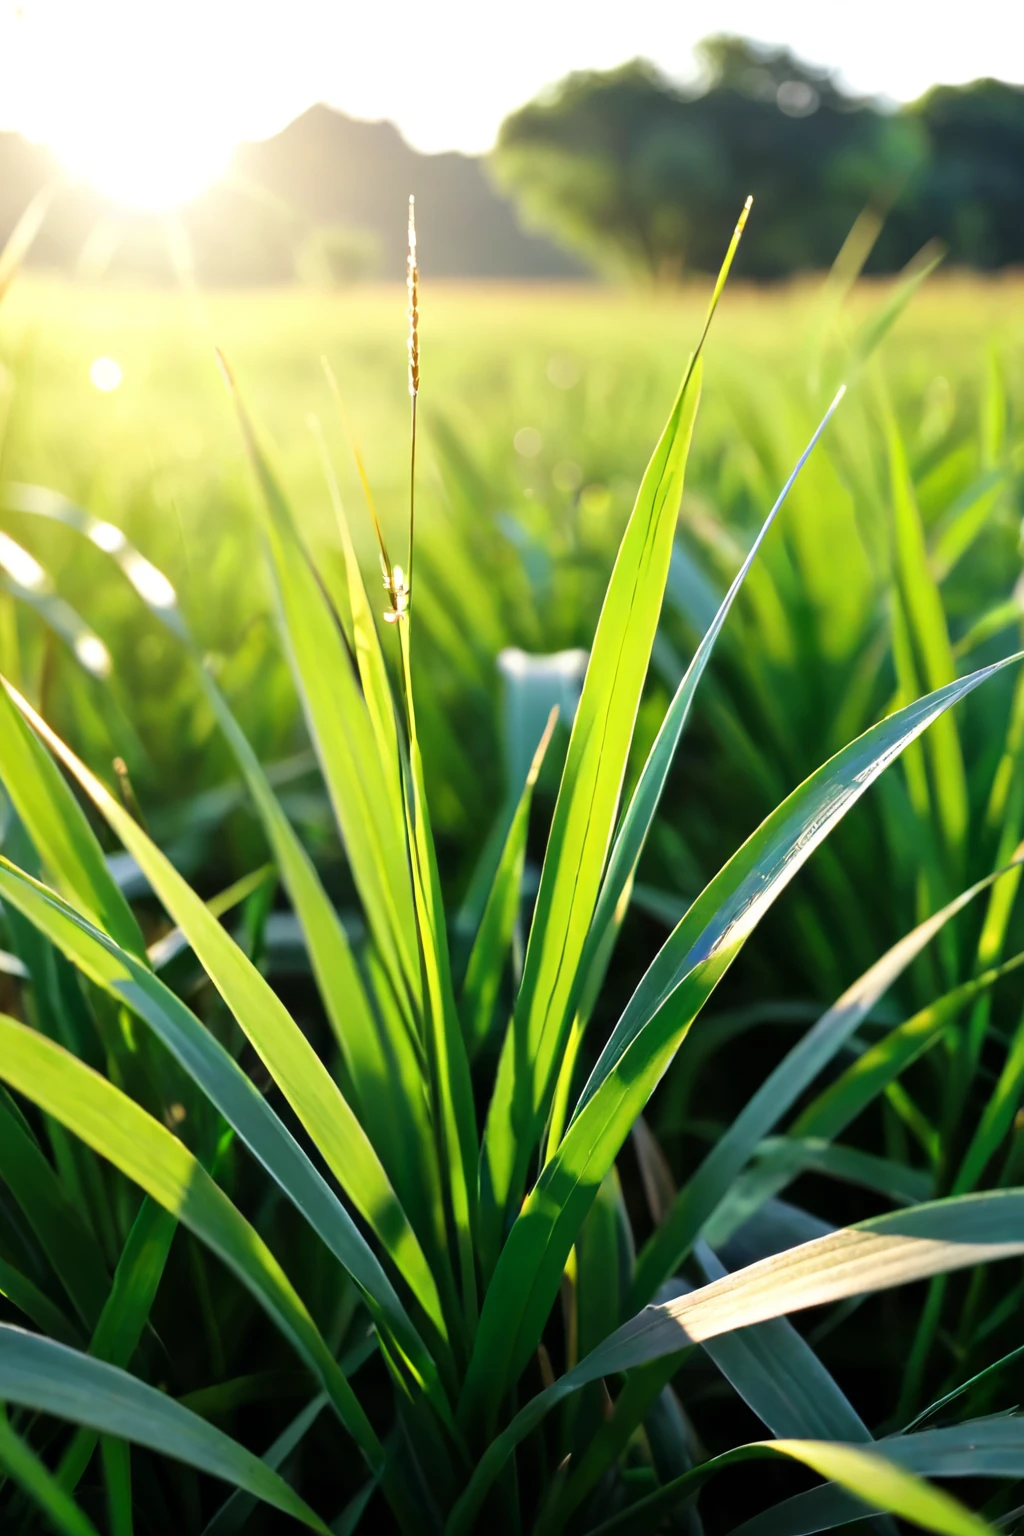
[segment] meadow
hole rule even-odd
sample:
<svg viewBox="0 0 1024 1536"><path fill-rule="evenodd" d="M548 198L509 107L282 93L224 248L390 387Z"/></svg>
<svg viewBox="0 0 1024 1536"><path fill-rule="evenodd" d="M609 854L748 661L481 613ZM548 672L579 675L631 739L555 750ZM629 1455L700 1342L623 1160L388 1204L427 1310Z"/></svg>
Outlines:
<svg viewBox="0 0 1024 1536"><path fill-rule="evenodd" d="M875 1515L965 1536L1015 1525L1024 1462L1018 1360L1024 1219L1018 881L1024 822L1024 689L1009 658L1022 642L1022 279L945 273L866 283L839 269L827 280L726 287L696 375L676 398L707 309L709 283L671 291L423 286L415 570L410 615L389 626L357 446L392 559L405 563L409 481L405 290L165 293L20 276L1 308L0 667L22 702L0 694L0 780L6 792L0 888L0 1291L9 1303L0 1330L0 1503L12 1530L274 1531L288 1518L337 1529L803 1533ZM848 388L762 541L757 534L842 382ZM121 383L105 394L89 378L97 358L116 359ZM56 1341L43 1355L11 1323Z"/></svg>

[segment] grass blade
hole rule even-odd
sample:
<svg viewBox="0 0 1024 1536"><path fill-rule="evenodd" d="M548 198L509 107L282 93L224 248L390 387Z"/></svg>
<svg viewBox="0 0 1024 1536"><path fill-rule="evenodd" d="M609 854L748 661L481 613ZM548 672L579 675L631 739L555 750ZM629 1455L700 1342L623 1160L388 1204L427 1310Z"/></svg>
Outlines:
<svg viewBox="0 0 1024 1536"><path fill-rule="evenodd" d="M228 372L246 444L258 480L266 513L264 521L284 639L306 718L368 921L399 996L418 1004L420 992L415 916L404 830L388 789L393 770L381 760L370 716L348 652L288 508Z"/></svg>
<svg viewBox="0 0 1024 1536"><path fill-rule="evenodd" d="M853 983L773 1071L708 1154L676 1198L663 1223L639 1254L631 1302L634 1308L644 1304L687 1255L694 1240L731 1187L758 1144L777 1125L787 1111L848 1040L871 1011L940 930L972 900L1010 870L1019 878L1019 861L972 886L910 932Z"/></svg>
<svg viewBox="0 0 1024 1536"><path fill-rule="evenodd" d="M876 1444L880 1454L907 1470L922 1475L947 1478L960 1477L1020 1478L1024 1473L1024 1423L1019 1416L1001 1416L918 1433L887 1437ZM780 1502L737 1527L730 1536L803 1536L863 1518L866 1512L862 1499L851 1498L844 1488L827 1485ZM869 1499L869 1508L879 1507Z"/></svg>
<svg viewBox="0 0 1024 1536"><path fill-rule="evenodd" d="M436 1283L422 1250L368 1137L333 1079L267 982L157 847L97 779L16 694L18 706L76 778L143 871L157 895L186 936L199 960L343 1187L372 1226L442 1338L446 1331Z"/></svg>
<svg viewBox="0 0 1024 1536"><path fill-rule="evenodd" d="M521 888L532 795L558 716L557 706L552 709L535 752L507 834L468 961L461 995L461 1014L471 1059L484 1043L491 1027L506 956L510 947L519 913Z"/></svg>
<svg viewBox="0 0 1024 1536"><path fill-rule="evenodd" d="M516 1205L541 1128L559 1062L577 971L593 914L611 838L636 717L666 583L685 466L700 394L699 359L687 376L647 470L623 538L607 590L575 719L546 851L515 1014L504 1044L486 1129L481 1170L482 1236L485 1269L493 1268L508 1211Z"/></svg>
<svg viewBox="0 0 1024 1536"><path fill-rule="evenodd" d="M581 962L581 1013L586 1019L601 984L611 952L607 940L610 929L620 927L630 887L691 710L693 699L727 616L764 541L806 461L842 399L846 386L839 390L767 516L737 574L706 631L674 695L615 837Z"/></svg>
<svg viewBox="0 0 1024 1536"><path fill-rule="evenodd" d="M563 1377L529 1401L487 1449L448 1524L448 1536L461 1536L469 1530L486 1492L516 1446L559 1403L590 1382L636 1368L701 1342L799 1310L885 1289L938 1274L1024 1253L1024 1190L1008 1190L941 1201L885 1215L783 1251L667 1304L645 1308Z"/></svg>
<svg viewBox="0 0 1024 1536"><path fill-rule="evenodd" d="M53 1477L28 1445L10 1426L5 1412L0 1408L0 1466L31 1498L43 1513L52 1529L66 1536L98 1536L96 1528Z"/></svg>
<svg viewBox="0 0 1024 1536"><path fill-rule="evenodd" d="M151 972L80 918L58 898L0 859L0 897L27 917L98 986L110 993L150 1026L304 1217L363 1291L378 1326L398 1345L426 1389L437 1391L435 1366L375 1255L339 1200L256 1088L225 1049L178 998Z"/></svg>
<svg viewBox="0 0 1024 1536"><path fill-rule="evenodd" d="M135 917L108 869L101 849L83 811L57 768L20 715L4 687L0 685L0 775L19 816L59 888L123 947L143 959L146 948Z"/></svg>
<svg viewBox="0 0 1024 1536"><path fill-rule="evenodd" d="M214 1251L251 1292L323 1384L338 1414L372 1466L380 1465L381 1447L361 1408L296 1292L265 1244L181 1142L118 1089L55 1044L0 1013L0 1077L62 1123L138 1185ZM108 1424L93 1424L103 1432L121 1434L121 1430ZM0 1378L0 1397L12 1397Z"/></svg>
<svg viewBox="0 0 1024 1536"><path fill-rule="evenodd" d="M460 1408L464 1423L494 1424L498 1402L533 1350L558 1289L563 1268L580 1225L606 1172L698 1013L768 907L833 828L888 765L943 712L1008 665L1022 659L1018 656L992 665L934 692L871 728L814 773L781 804L713 879L658 953L619 1020L587 1083L565 1137L525 1202L503 1250L486 1302Z"/></svg>
<svg viewBox="0 0 1024 1536"><path fill-rule="evenodd" d="M837 1484L844 1492L844 1505L857 1510L856 1518L871 1512L889 1512L900 1516L917 1526L949 1536L992 1536L992 1527L947 1493L929 1485L881 1452L880 1446L892 1447L893 1442L879 1442L869 1451L857 1446L788 1439L757 1443L725 1453L596 1528L593 1536L626 1536L626 1532L646 1536L660 1516L667 1514L683 1499L691 1497L710 1476L728 1466L764 1456L791 1457ZM738 1528L746 1533L754 1520Z"/></svg>
<svg viewBox="0 0 1024 1536"><path fill-rule="evenodd" d="M245 1448L165 1395L118 1369L43 1338L0 1323L0 1397L9 1402L75 1422L167 1455L255 1494L257 1498L319 1532L327 1533L327 1527L281 1478Z"/></svg>

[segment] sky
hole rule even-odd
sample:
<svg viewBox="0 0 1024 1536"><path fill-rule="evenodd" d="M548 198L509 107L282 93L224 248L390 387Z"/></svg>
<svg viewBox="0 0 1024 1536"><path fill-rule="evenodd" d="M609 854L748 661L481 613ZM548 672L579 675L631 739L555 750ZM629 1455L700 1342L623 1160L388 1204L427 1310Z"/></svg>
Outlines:
<svg viewBox="0 0 1024 1536"><path fill-rule="evenodd" d="M368 0L0 0L0 124L53 146L73 171L130 201L164 205L198 190L221 170L237 141L271 135L315 101L325 101L358 117L392 119L419 150L487 151L505 114L572 69L612 67L638 55L651 59L674 79L693 78L693 44L714 31L739 33L769 43L784 43L809 62L836 69L843 84L859 93L911 100L936 82L957 83L988 74L1024 84L1024 7L1019 0L971 0L970 5L906 0L655 0Z"/></svg>

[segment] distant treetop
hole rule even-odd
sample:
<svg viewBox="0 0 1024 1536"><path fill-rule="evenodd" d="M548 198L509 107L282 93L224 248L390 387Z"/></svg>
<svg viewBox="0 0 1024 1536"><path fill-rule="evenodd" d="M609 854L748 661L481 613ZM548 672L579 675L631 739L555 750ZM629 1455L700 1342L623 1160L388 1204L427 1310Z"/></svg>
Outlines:
<svg viewBox="0 0 1024 1536"><path fill-rule="evenodd" d="M646 61L636 60L611 71L573 73L505 120L491 161L498 181L518 199L527 222L554 235L602 270L673 281L688 268L705 269L717 261L723 239L747 193L755 194L758 237L745 243L738 265L750 275L773 277L830 264L857 215L869 204L888 216L873 259L877 268L900 265L936 234L948 243L952 260L989 267L1024 260L1024 90L992 81L935 90L909 108L894 110L843 92L830 72L807 66L784 48L767 49L733 36L706 39L699 50L700 83L689 89L676 85Z"/></svg>

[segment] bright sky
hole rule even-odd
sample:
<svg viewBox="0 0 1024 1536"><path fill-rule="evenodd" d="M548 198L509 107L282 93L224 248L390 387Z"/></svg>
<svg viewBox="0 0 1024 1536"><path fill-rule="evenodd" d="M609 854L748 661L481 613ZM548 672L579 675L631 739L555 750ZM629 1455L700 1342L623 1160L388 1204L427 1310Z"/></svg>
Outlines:
<svg viewBox="0 0 1024 1536"><path fill-rule="evenodd" d="M678 78L692 75L692 44L713 31L729 31L791 46L803 59L838 69L843 81L856 91L910 100L935 82L956 83L989 74L1024 83L1024 7L1019 0L971 0L970 5L910 0L665 0L409 0L0 0L0 127L15 127L55 148L74 171L133 202L166 205L199 189L217 174L240 138L268 136L316 100L324 100L356 116L393 119L420 149L489 149L503 115L573 68L608 68L640 54Z"/></svg>

